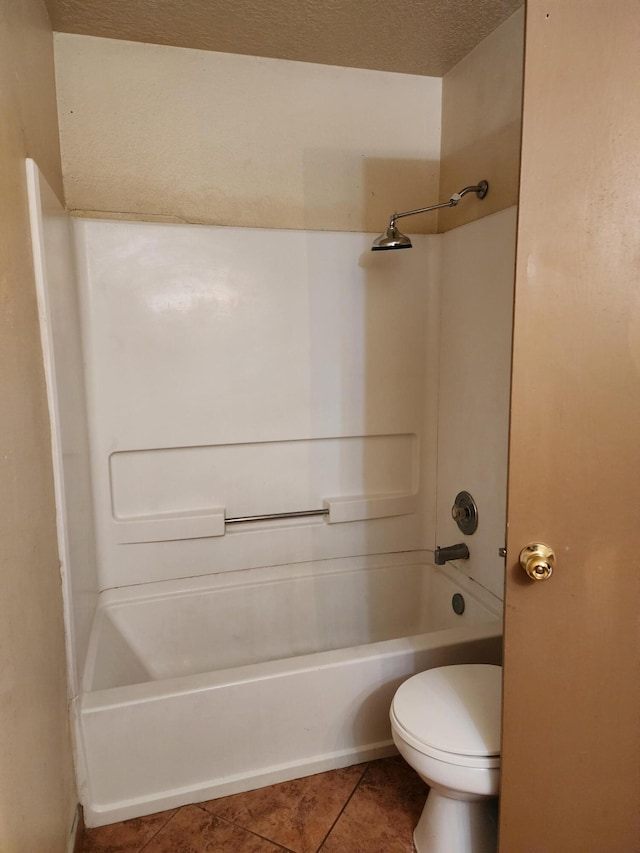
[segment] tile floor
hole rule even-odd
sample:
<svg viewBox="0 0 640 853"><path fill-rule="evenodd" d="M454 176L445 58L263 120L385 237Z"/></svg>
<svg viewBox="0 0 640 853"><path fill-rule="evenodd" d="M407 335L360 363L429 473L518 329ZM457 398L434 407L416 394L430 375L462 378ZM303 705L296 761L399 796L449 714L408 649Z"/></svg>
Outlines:
<svg viewBox="0 0 640 853"><path fill-rule="evenodd" d="M412 833L425 801L427 787L400 757L392 757L275 785L258 790L200 803L104 827L85 830L83 853L228 853L349 853L413 853Z"/></svg>

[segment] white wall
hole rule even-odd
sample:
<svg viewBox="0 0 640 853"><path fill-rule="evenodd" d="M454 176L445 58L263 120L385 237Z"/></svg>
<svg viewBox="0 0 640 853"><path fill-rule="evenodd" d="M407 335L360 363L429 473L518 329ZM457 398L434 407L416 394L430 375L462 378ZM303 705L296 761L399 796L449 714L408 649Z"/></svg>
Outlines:
<svg viewBox="0 0 640 853"><path fill-rule="evenodd" d="M58 547L64 601L69 691L72 697L77 696L97 600L97 561L90 471L89 442L80 317L75 266L76 262L71 219L33 161L28 159L27 168L32 242L42 344L52 436L52 450L57 512Z"/></svg>
<svg viewBox="0 0 640 853"><path fill-rule="evenodd" d="M469 547L471 558L457 564L471 577L502 599L504 582L504 559L498 556L498 548L505 545L507 467L513 298L515 258L516 208L513 207L443 234L441 339L438 424L437 544L444 546L464 541ZM456 494L463 490L470 491L480 510L478 531L470 537L462 534L450 514Z"/></svg>
<svg viewBox="0 0 640 853"><path fill-rule="evenodd" d="M56 34L56 69L64 184L68 208L82 214L107 215L227 225L345 231L380 231L393 211L416 208L437 197L440 150L441 79L262 58L75 35ZM415 221L418 232L435 231L436 217L423 217Z"/></svg>
<svg viewBox="0 0 640 853"><path fill-rule="evenodd" d="M515 207L441 235L417 237L412 252L370 253L370 235L221 228L76 220L92 446L92 460L100 560L100 588L281 563L422 548L465 540L449 515L457 491L470 490L481 508L479 532L467 540L472 557L460 567L498 596L502 595L504 564L497 551L504 542L515 221ZM326 498L417 495L419 512L401 510L387 517L335 525L316 520L220 529L221 513L228 517L320 508ZM437 456L437 522L435 526Z"/></svg>
<svg viewBox="0 0 640 853"><path fill-rule="evenodd" d="M76 220L85 342L101 588L257 566L418 548L433 539L439 250L439 236L417 236L412 252L370 253L371 235ZM216 511L223 507L227 517L320 508L324 499L365 496L417 496L413 506L392 504L380 518L332 524L321 520L265 524L217 531Z"/></svg>

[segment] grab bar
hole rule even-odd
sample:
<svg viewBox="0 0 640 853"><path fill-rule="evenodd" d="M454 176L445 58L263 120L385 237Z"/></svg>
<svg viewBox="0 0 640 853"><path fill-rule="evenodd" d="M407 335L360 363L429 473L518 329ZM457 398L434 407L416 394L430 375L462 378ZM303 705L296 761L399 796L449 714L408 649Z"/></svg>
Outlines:
<svg viewBox="0 0 640 853"><path fill-rule="evenodd" d="M224 525L257 522L270 520L296 518L315 516L328 516L330 512L329 508L323 509L277 513L259 515L243 517L227 518L224 519Z"/></svg>
<svg viewBox="0 0 640 853"><path fill-rule="evenodd" d="M226 525L245 524L267 521L315 517L324 517L329 525L340 523L364 521L413 514L418 511L418 499L416 494L394 494L374 496L354 496L347 498L328 498L323 501L325 507L318 509L225 518L225 507L219 506L200 510L171 513L161 513L124 519L114 519L115 541L119 544L151 543L224 536Z"/></svg>

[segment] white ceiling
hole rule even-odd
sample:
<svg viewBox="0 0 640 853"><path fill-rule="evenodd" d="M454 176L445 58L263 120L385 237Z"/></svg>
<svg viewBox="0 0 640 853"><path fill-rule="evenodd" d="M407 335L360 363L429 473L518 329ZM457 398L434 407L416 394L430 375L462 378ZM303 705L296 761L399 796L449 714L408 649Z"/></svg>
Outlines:
<svg viewBox="0 0 640 853"><path fill-rule="evenodd" d="M46 0L54 31L65 32L216 51L432 76L442 76L520 6L524 0L401 0L395 3L384 0Z"/></svg>

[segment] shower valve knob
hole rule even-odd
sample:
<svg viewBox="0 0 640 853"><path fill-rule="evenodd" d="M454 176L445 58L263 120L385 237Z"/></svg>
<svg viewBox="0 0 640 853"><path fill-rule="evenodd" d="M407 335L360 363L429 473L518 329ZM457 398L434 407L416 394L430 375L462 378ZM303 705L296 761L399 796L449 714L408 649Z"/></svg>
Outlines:
<svg viewBox="0 0 640 853"><path fill-rule="evenodd" d="M451 512L453 520L457 523L459 529L466 535L472 535L476 530L478 526L478 509L474 499L468 491L461 491L456 496Z"/></svg>
<svg viewBox="0 0 640 853"><path fill-rule="evenodd" d="M533 580L539 581L548 579L551 577L555 563L555 555L552 549L548 546L542 543L534 543L525 547L520 554L520 564L528 576Z"/></svg>

